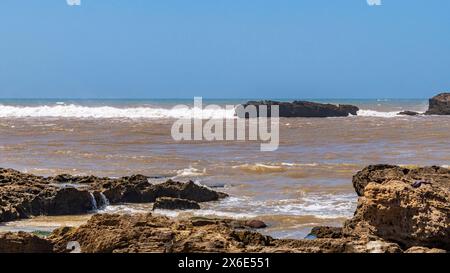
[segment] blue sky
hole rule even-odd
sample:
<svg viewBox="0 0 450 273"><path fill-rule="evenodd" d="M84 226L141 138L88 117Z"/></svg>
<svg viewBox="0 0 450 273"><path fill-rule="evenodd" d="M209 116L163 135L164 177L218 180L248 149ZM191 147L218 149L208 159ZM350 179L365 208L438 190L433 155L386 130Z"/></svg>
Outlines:
<svg viewBox="0 0 450 273"><path fill-rule="evenodd" d="M196 95L211 98L427 98L438 92L450 89L450 0L383 0L382 6L370 6L363 0L160 0L82 0L81 6L68 6L65 0L2 0L0 11L0 97L7 98L191 98Z"/></svg>

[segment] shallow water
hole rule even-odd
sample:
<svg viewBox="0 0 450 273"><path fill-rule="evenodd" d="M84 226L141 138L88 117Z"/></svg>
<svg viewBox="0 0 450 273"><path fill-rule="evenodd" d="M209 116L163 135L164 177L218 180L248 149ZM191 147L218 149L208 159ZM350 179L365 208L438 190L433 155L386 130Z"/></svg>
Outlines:
<svg viewBox="0 0 450 273"><path fill-rule="evenodd" d="M220 191L228 192L232 197L218 202L203 203L201 211L175 212L161 211L157 213L178 217L200 215L264 219L270 226L265 232L276 237L303 238L312 227L318 225L339 225L353 214L357 199L351 183L352 175L369 164L382 163L413 165L450 165L450 117L423 116L419 117L404 117L391 114L403 110L425 111L426 100L365 100L360 101L344 101L360 106L365 116L338 118L296 118L280 120L280 148L274 152L260 152L260 142L232 142L222 141L176 142L169 136L174 114L169 108L178 102L148 102L130 101L112 103L108 101L81 102L29 101L0 101L0 166L41 175L53 175L63 173L116 177L138 173L151 176L162 176L161 181L169 177L184 181L191 179ZM31 229L45 230L64 225L78 225L87 220L90 216L72 216L68 217L38 217L1 226L0 230ZM151 204L129 205L111 206L102 211L125 213L150 212ZM83 117L71 117L60 112L85 113ZM156 112L170 115L166 116L142 117ZM120 115L114 114L115 108L122 108ZM136 113L132 108L143 107ZM20 111L26 104L27 112ZM51 112L52 117L44 116ZM56 105L62 108L52 109ZM130 117L125 116L131 111Z"/></svg>

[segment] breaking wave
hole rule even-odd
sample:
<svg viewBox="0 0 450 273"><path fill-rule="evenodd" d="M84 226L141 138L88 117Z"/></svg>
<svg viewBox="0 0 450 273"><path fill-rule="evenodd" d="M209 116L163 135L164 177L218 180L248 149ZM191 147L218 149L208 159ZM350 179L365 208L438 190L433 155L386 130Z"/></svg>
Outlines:
<svg viewBox="0 0 450 273"><path fill-rule="evenodd" d="M168 109L169 108L137 107L122 108L109 106L101 106L91 107L71 104L67 105L56 104L58 105L26 106L18 106L0 105L0 118L13 118L36 117L65 118L78 118L111 119L115 118L138 119L185 118L200 118L194 114L194 109L183 107ZM207 119L215 118L220 119L230 119L234 118L234 109L202 109L202 118Z"/></svg>

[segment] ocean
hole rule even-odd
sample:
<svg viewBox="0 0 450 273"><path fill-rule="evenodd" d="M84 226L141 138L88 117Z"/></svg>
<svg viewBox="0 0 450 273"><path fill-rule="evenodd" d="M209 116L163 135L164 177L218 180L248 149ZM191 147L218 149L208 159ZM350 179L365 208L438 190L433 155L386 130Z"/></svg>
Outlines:
<svg viewBox="0 0 450 273"><path fill-rule="evenodd" d="M426 99L406 100L377 99L371 100L312 100L317 102L353 104L361 108L357 116L337 118L280 118L280 145L278 150L271 152L261 152L258 141L215 141L177 142L173 140L170 133L174 119L188 117L190 112L183 109L172 109L177 104L193 105L193 100L21 100L0 100L0 167L46 176L64 173L116 177L140 173L151 177L156 182L171 178L181 181L191 180L227 193L232 197L220 201L202 204L202 209L197 211L155 211L155 213L176 217L204 216L257 219L265 221L269 227L262 232L278 238L304 238L311 228L318 225L338 226L352 216L357 204L357 198L351 183L352 176L367 165L382 163L405 165L450 165L450 116L397 116L398 112L405 110L424 112L429 105ZM1 224L0 230L49 231L62 225L78 225L84 223L90 216L77 216L41 217ZM151 204L123 204L109 207L99 212L135 213L151 211ZM247 99L235 100L203 100L203 104L233 105L244 103ZM206 113L208 119L224 115L228 118L234 118L232 111L218 113L212 110Z"/></svg>

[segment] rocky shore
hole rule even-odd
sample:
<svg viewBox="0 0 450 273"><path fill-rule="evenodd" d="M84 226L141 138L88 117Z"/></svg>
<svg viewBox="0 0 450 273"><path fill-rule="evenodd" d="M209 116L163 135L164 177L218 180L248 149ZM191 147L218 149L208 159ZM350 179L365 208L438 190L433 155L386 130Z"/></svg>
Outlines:
<svg viewBox="0 0 450 273"><path fill-rule="evenodd" d="M95 214L86 224L79 227L69 227L59 228L46 238L22 232L0 234L0 252L71 252L66 246L71 242L78 242L82 252L274 252L339 253L370 253L374 252L389 253L439 253L450 251L450 170L442 167L409 168L389 165L373 165L363 169L353 177L353 185L359 197L358 205L353 217L341 227L315 227L307 238L302 240L286 239L275 239L257 232L256 228L265 228L265 223L256 220L248 221L225 219L210 219L206 218L176 219L148 214L125 215L107 214ZM0 179L2 221L29 216L36 212L67 213L68 201L62 197L73 196L68 200L82 201L72 210L78 213L93 209L85 196L98 196L102 194L109 197L110 202L154 202L165 208L182 208L185 203L190 208L196 208L195 203L222 198L226 195L195 184L170 181L155 185L150 183L142 176L136 176L113 179L106 178L61 176L46 178L23 174L16 171L2 169ZM58 183L67 183L86 186L78 188L57 187Z"/></svg>
<svg viewBox="0 0 450 273"><path fill-rule="evenodd" d="M227 197L225 193L218 192L192 182L184 183L169 180L163 183L155 184L149 183L147 176L137 175L115 179L90 176L73 176L65 174L52 177L44 177L21 173L15 170L0 168L0 222L11 221L41 215L71 215L88 213L109 204L128 203L151 203L162 197L177 198L165 200L166 206L175 204L179 207L184 205L197 206L199 202L215 201Z"/></svg>

